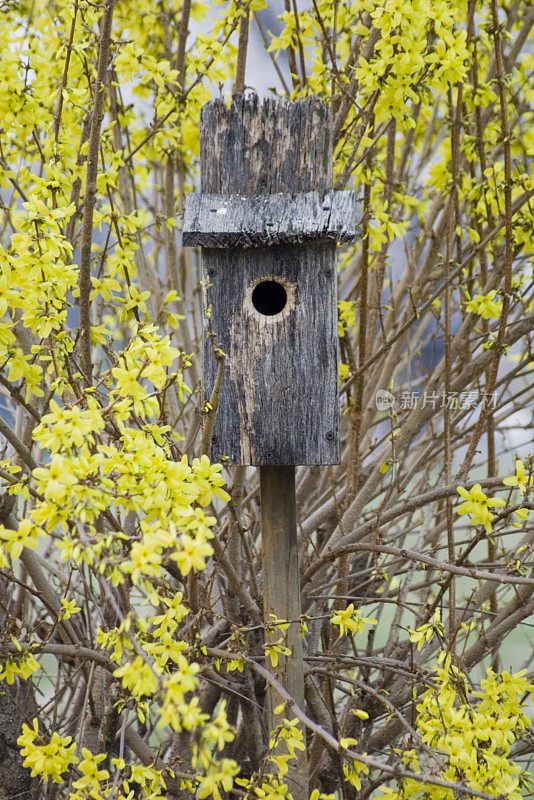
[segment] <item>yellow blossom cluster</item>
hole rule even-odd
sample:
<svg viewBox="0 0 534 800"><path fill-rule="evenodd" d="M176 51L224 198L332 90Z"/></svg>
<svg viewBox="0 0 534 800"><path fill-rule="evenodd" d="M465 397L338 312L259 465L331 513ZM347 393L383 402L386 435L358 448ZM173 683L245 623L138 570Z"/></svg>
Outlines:
<svg viewBox="0 0 534 800"><path fill-rule="evenodd" d="M465 676L451 664L450 655L441 652L435 676L437 685L425 691L417 705L417 727L424 743L438 755L447 757L440 775L445 779L453 782L459 779L469 788L494 795L506 796L512 800L521 800L524 796L520 787L521 767L510 758L512 745L531 723L522 706L522 697L534 690L534 686L528 681L525 670L512 674L505 671L500 675L489 669L478 690L470 690ZM382 800L398 800L405 797L417 797L420 791L430 800L454 800L454 791L425 784L409 779L403 782L399 791L382 786ZM403 753L403 760L417 771L421 769L421 760L412 749Z"/></svg>
<svg viewBox="0 0 534 800"><path fill-rule="evenodd" d="M492 530L492 522L494 515L490 509L496 507L503 507L507 504L502 498L492 497L488 497L482 490L481 485L477 483L469 491L463 487L457 487L458 494L467 501L458 506L457 513L460 515L469 514L471 525L482 525L489 534Z"/></svg>
<svg viewBox="0 0 534 800"><path fill-rule="evenodd" d="M376 625L378 620L364 616L361 609L355 609L354 604L350 603L343 609L336 611L332 614L332 624L339 629L339 636L341 637L348 634L363 633L366 625Z"/></svg>

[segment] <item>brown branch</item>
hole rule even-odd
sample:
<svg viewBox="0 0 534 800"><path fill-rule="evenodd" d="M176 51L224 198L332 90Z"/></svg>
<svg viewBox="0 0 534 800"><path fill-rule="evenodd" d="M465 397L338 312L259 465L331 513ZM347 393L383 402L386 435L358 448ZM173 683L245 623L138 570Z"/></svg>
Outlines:
<svg viewBox="0 0 534 800"><path fill-rule="evenodd" d="M30 451L22 441L7 423L1 415L0 417L0 434L2 434L13 447L22 460L31 471L38 466Z"/></svg>
<svg viewBox="0 0 534 800"><path fill-rule="evenodd" d="M205 423L201 443L201 453L209 455L215 422L217 412L218 408L224 369L225 357L220 352L216 351L216 356L218 364L217 371L209 402L209 407L206 414Z"/></svg>
<svg viewBox="0 0 534 800"><path fill-rule="evenodd" d="M263 43L264 48L270 59L281 83L283 88L287 95L290 95L290 90L285 80L277 60L273 52L269 50L269 42L266 35L260 20L258 12L254 11L254 18Z"/></svg>
<svg viewBox="0 0 534 800"><path fill-rule="evenodd" d="M228 579L231 583L236 595L242 604L244 608L250 615L255 624L261 625L262 621L262 616L260 610L246 589L241 576L237 572L224 550L223 546L216 537L210 541L216 557L220 563Z"/></svg>
<svg viewBox="0 0 534 800"><path fill-rule="evenodd" d="M475 30L475 22L476 0L469 0L467 29L468 37L472 44L473 54L470 72L474 95L477 95L479 86L477 52L477 40ZM495 422L493 410L490 403L486 426L487 454L487 477L494 477L497 473L495 439ZM480 105L476 102L474 111L476 148L480 164L480 174L484 175L486 168L486 160L481 110ZM488 279L488 261L486 249L484 247L479 253L481 287L485 287ZM490 563L495 561L497 553L496 544L490 536L487 543L488 559ZM497 592L492 592L490 599L490 610L494 616L497 612ZM491 227L494 223L491 204L485 202L488 223ZM487 369L485 379L487 393L491 378L491 370ZM487 334L489 330L489 320L483 320L483 331ZM493 666L496 671L498 667L497 662L498 658L495 653ZM477 224L477 230L481 227Z"/></svg>
<svg viewBox="0 0 534 800"><path fill-rule="evenodd" d="M42 653L53 655L71 660L79 660L90 661L103 667L112 673L117 669L117 664L112 661L105 653L79 644L61 644L48 642L43 644L36 644L20 643L16 646L10 643L5 643L0 646L0 651L7 653L16 655L21 652Z"/></svg>
<svg viewBox="0 0 534 800"><path fill-rule="evenodd" d="M445 318L444 351L445 373L444 378L445 394L444 421L444 476L447 484L452 482L452 423L449 399L451 395L452 375L452 333L451 329L452 311L452 279L451 281L454 230L459 221L456 217L460 152L461 113L462 107L462 85L458 84L456 109L453 106L452 88L449 92L449 106L451 118L451 166L452 186L447 208L447 230L445 268L446 285L444 303ZM449 587L449 646L453 655L455 654L456 620L456 582L453 574ZM448 558L450 563L455 562L455 551L452 500L449 495L446 499L446 515Z"/></svg>
<svg viewBox="0 0 534 800"><path fill-rule="evenodd" d="M426 505L456 494L458 483L454 482L449 485L433 489L414 497L404 499L392 508L383 511L378 526L375 518L359 526L339 540L338 547L342 547L346 545L352 545L354 541L360 540L365 536L376 531L380 527L402 516ZM309 566L302 579L302 585L306 584L321 567L336 557L338 550L330 549L326 546L324 552L314 559L313 563ZM493 488L503 486L502 478L493 478L491 479L483 479L479 481L483 487ZM476 481L470 481L463 484L465 488L470 489L475 485Z"/></svg>
<svg viewBox="0 0 534 800"><path fill-rule="evenodd" d="M290 42L287 49L289 68L292 81L293 89L298 88L298 73L295 52L294 47L292 42ZM286 13L291 11L291 0L284 0L284 8Z"/></svg>
<svg viewBox="0 0 534 800"><path fill-rule="evenodd" d="M86 381L90 386L92 378L91 325L91 256L93 233L93 215L96 197L100 135L104 107L106 75L109 63L112 22L115 0L107 0L102 18L97 67L93 96L93 108L89 138L89 146L87 159L86 182L82 228L79 281L80 342L82 367Z"/></svg>
<svg viewBox="0 0 534 800"><path fill-rule="evenodd" d="M20 558L33 582L42 602L51 615L55 622L63 609L60 600L45 575L40 566L36 556L31 550L24 548ZM65 644L76 644L78 640L72 624L67 620L61 620L58 624L58 631ZM16 526L16 522L11 521L10 524Z"/></svg>
<svg viewBox="0 0 534 800"><path fill-rule="evenodd" d="M302 86L306 86L307 82L307 79L305 63L305 53L302 38L299 17L299 12L297 4L297 0L292 0L295 18L295 25L298 37L298 43Z"/></svg>
<svg viewBox="0 0 534 800"><path fill-rule="evenodd" d="M186 71L186 44L189 27L189 22L191 7L191 0L184 0L182 6L180 22L178 32L178 45L176 59L176 64L178 72L178 78L180 87L183 93L185 87Z"/></svg>
<svg viewBox="0 0 534 800"><path fill-rule="evenodd" d="M250 15L249 4L246 3L240 20L236 72L234 87L234 93L243 93L245 90L245 80L246 64L249 34L249 19Z"/></svg>
<svg viewBox="0 0 534 800"><path fill-rule="evenodd" d="M63 93L67 85L69 65L73 47L74 35L77 18L78 6L79 0L75 0L74 5L68 43L67 45L65 61L61 84L58 97L58 101L54 118L54 140L57 145L59 137L63 104Z"/></svg>
<svg viewBox="0 0 534 800"><path fill-rule="evenodd" d="M366 360L368 298L369 254L371 183L370 173L372 165L372 157L370 153L367 163L369 173L367 181L364 186L363 206L361 260L359 318L358 349L358 364L360 368ZM358 378L356 382L354 406L350 414L351 425L349 462L347 473L347 500L353 496L357 490L360 470L361 426L363 410L363 395L364 385L363 372L358 370Z"/></svg>
<svg viewBox="0 0 534 800"><path fill-rule="evenodd" d="M473 256L483 249L489 242L493 240L506 224L504 216L489 233L485 234L481 241L477 243L459 265L441 285L419 308L416 313L391 336L365 363L362 367L358 367L358 373L366 370L379 360L381 356L392 348L393 344L399 340L421 316L431 308L434 301L442 295L447 283L452 281L461 274L464 269L468 266ZM515 213L534 196L534 188L523 194L513 205L512 212ZM356 379L357 373L346 380L340 389L340 394L344 393Z"/></svg>
<svg viewBox="0 0 534 800"><path fill-rule="evenodd" d="M494 573L472 567L465 567L449 562L441 561L430 556L407 549L387 545L383 543L357 542L350 545L340 546L329 553L329 560L334 560L350 553L361 552L370 552L393 555L397 557L427 565L439 571L472 578L478 580L491 581L502 584L525 585L534 586L534 578L528 578L521 576L502 573Z"/></svg>

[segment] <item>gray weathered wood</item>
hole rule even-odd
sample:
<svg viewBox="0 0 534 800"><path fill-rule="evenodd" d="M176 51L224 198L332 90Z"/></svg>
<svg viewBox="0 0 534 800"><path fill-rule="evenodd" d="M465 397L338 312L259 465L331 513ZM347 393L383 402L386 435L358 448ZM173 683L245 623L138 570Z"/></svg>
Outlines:
<svg viewBox="0 0 534 800"><path fill-rule="evenodd" d="M316 192L301 193L294 196L286 194L264 195L256 197L228 196L191 193L187 195L182 240L184 245L214 248L251 247L298 243L315 240L345 242L353 241L355 237L355 193L351 191L328 192L323 198Z"/></svg>
<svg viewBox="0 0 534 800"><path fill-rule="evenodd" d="M299 578L294 467L263 467L260 472L264 614L266 624L272 623L273 619L298 620L290 624L285 635L278 629L274 629L268 638L275 643L283 637L283 644L291 650L292 657L281 655L276 669L269 665L271 670L301 708L305 706L301 628L299 620L301 612ZM309 800L306 752L299 754L296 766L289 774L289 788L295 800ZM280 698L272 691L267 691L266 704L270 731L280 720L275 713L276 706L280 704ZM290 709L283 716L294 717Z"/></svg>
<svg viewBox="0 0 534 800"><path fill-rule="evenodd" d="M339 462L339 421L337 355L337 294L335 242L318 242L267 247L222 249L202 248L203 271L208 282L206 301L211 310L210 325L217 345L226 353L226 360L211 450L211 458L231 464L261 465L331 464ZM208 103L201 111L201 189L203 194L249 197L315 192L322 198L332 190L332 155L329 112L316 97L293 102L272 98L261 101L255 96L237 96L229 108L221 99ZM263 280L278 280L286 289L288 302L282 313L265 317L254 308L251 295L255 285ZM207 398L215 380L217 364L209 341L205 351L205 381Z"/></svg>
<svg viewBox="0 0 534 800"><path fill-rule="evenodd" d="M250 250L208 250L203 252L203 261L210 282L209 297L216 340L227 356L211 451L216 460L227 457L230 464L280 465L285 464L331 464L339 461L337 365L335 270L335 243L257 248ZM288 292L288 304L281 314L273 316L260 315L253 307L250 288L263 279L277 278ZM210 390L218 367L209 348L206 354L206 383Z"/></svg>
<svg viewBox="0 0 534 800"><path fill-rule="evenodd" d="M252 196L290 192L294 194L303 192L316 191L322 196L332 189L332 144L329 111L317 97L311 97L294 101L276 97L261 99L256 95L234 95L229 108L222 98L208 103L202 108L200 118L201 134L201 193Z"/></svg>

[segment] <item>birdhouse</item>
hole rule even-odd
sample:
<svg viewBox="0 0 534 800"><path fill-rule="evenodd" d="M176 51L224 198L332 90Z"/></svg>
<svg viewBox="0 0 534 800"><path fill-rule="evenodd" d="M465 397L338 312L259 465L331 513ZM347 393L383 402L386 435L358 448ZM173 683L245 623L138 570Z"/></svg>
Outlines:
<svg viewBox="0 0 534 800"><path fill-rule="evenodd" d="M182 244L201 247L205 291L207 336L204 371L207 398L216 379L218 365L213 350L213 341L225 354L221 387L211 449L211 458L231 464L269 466L339 463L339 434L336 243L354 239L355 199L353 193L332 191L332 154L329 112L316 97L294 102L235 95L229 109L221 99L208 103L201 111L201 193L187 195Z"/></svg>

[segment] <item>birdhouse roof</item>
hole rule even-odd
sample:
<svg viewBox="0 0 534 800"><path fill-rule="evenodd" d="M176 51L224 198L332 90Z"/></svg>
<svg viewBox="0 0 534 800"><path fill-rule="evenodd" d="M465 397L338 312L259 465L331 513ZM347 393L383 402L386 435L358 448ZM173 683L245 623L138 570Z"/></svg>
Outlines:
<svg viewBox="0 0 534 800"><path fill-rule="evenodd" d="M349 242L355 239L356 200L354 191L333 191L321 196L316 192L309 192L292 195L284 193L249 197L236 195L224 196L211 194L193 193L187 195L182 240L184 246L199 246L210 248L252 247L299 243L314 240L333 240L339 242Z"/></svg>

